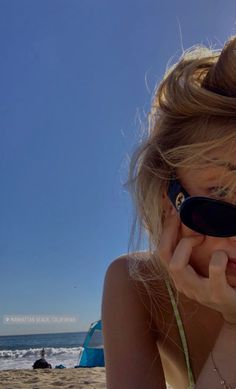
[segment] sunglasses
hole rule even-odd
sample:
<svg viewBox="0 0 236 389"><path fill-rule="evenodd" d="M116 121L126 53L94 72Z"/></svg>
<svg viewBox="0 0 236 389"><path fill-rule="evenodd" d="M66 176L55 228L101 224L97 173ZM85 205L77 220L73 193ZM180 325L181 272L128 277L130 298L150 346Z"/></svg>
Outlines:
<svg viewBox="0 0 236 389"><path fill-rule="evenodd" d="M174 206L179 213L182 223L193 230L204 235L219 237L225 237L236 236L236 206L226 202L202 196L190 196L182 186L178 180L174 180L170 182L168 190L168 196Z"/></svg>

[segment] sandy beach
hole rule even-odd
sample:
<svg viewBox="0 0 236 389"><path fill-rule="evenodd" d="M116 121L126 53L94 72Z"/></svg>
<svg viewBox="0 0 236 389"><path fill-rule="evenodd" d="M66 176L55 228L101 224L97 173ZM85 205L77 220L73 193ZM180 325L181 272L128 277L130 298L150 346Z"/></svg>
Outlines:
<svg viewBox="0 0 236 389"><path fill-rule="evenodd" d="M105 367L96 367L94 368L81 368L73 369L75 368L59 369L42 369L32 370L28 369L8 370L4 370L0 371L0 389L53 389L62 387L64 389L106 389ZM167 385L167 389L172 389L168 384Z"/></svg>
<svg viewBox="0 0 236 389"><path fill-rule="evenodd" d="M28 369L8 370L4 370L0 371L0 389L52 389L63 387L63 389L106 389L105 367L96 367L94 368L81 368L73 369L75 368L59 369L40 369L32 370ZM172 389L167 383L167 389Z"/></svg>
<svg viewBox="0 0 236 389"><path fill-rule="evenodd" d="M96 367L94 368L85 368L47 369L42 369L32 370L28 369L20 370L4 370L0 371L0 389L10 389L53 389L63 387L63 389L71 389L75 388L80 389L106 389L105 367Z"/></svg>

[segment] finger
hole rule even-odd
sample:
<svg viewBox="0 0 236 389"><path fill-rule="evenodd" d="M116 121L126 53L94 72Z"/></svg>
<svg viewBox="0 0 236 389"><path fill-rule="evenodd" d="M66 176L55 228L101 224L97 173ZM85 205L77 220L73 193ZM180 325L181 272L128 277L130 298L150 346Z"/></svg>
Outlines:
<svg viewBox="0 0 236 389"><path fill-rule="evenodd" d="M214 251L211 257L211 260L209 264L209 284L213 298L217 300L221 296L222 299L222 290L224 290L227 286L227 281L225 271L226 273L226 268L228 260L228 257L226 253L222 250L216 250L218 251Z"/></svg>
<svg viewBox="0 0 236 389"><path fill-rule="evenodd" d="M199 234L200 235L196 235L187 237L181 239L176 248L171 261L170 264L170 268L173 270L179 270L183 269L188 265L192 251L193 247L194 247L202 243L204 239L204 236Z"/></svg>
<svg viewBox="0 0 236 389"><path fill-rule="evenodd" d="M193 247L197 246L197 245L201 244L204 239L204 235L195 235L181 239L176 248L171 260L169 264L169 271L175 283L179 290L194 291L198 289L203 286L202 281L202 277L200 277L189 263Z"/></svg>
<svg viewBox="0 0 236 389"><path fill-rule="evenodd" d="M177 212L175 211L174 211L166 217L165 222L164 220L163 228L158 249L160 258L164 261L166 265L168 265L170 261L177 243L177 239L179 234L180 224L180 218Z"/></svg>

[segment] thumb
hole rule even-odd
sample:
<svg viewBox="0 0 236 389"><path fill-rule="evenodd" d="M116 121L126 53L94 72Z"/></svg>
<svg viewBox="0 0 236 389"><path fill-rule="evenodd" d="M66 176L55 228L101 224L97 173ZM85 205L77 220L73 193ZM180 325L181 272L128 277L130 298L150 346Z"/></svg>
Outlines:
<svg viewBox="0 0 236 389"><path fill-rule="evenodd" d="M224 286L227 282L225 273L228 260L228 257L225 251L221 250L218 250L213 252L210 263L209 264L209 277L210 283L214 284L214 287L219 287Z"/></svg>
<svg viewBox="0 0 236 389"><path fill-rule="evenodd" d="M226 268L228 260L228 256L225 251L221 250L217 250L212 253L211 260L209 265L213 267L217 271L222 271L226 270Z"/></svg>

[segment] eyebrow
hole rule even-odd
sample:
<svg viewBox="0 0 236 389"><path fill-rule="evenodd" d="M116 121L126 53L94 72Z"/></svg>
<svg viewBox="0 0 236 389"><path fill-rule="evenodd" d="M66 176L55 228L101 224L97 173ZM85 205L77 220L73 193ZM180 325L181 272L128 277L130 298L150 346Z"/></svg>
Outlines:
<svg viewBox="0 0 236 389"><path fill-rule="evenodd" d="M234 165L229 162L222 162L218 159L217 158L213 158L213 162L214 160L218 166L222 166L226 168L231 171L235 171L236 169L236 165Z"/></svg>

